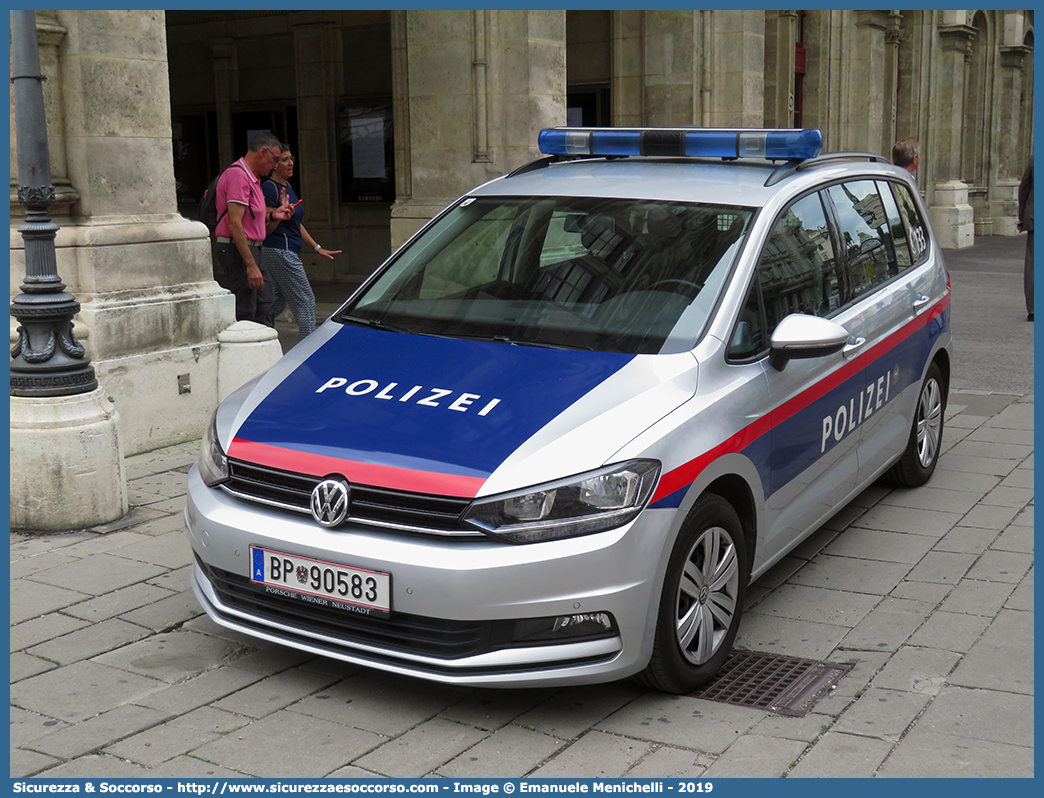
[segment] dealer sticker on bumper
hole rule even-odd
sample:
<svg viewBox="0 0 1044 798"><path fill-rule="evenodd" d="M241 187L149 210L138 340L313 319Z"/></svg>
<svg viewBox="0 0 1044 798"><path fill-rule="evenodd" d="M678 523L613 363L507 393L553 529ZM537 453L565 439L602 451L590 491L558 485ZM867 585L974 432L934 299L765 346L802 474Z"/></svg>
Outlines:
<svg viewBox="0 0 1044 798"><path fill-rule="evenodd" d="M273 594L286 596L324 606L342 609L366 615L383 617L389 615L391 609L390 574L333 563L251 545L251 581Z"/></svg>

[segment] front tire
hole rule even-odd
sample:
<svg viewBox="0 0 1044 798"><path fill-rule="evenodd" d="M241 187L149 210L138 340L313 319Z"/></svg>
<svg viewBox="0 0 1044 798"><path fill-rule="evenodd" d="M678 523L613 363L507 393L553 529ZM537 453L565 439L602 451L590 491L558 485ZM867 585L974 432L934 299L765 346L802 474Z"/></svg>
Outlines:
<svg viewBox="0 0 1044 798"><path fill-rule="evenodd" d="M941 449L946 399L943 377L938 365L933 362L929 368L920 392L914 420L907 446L900 460L885 473L885 480L891 484L904 487L918 487L925 484L933 474L937 464Z"/></svg>
<svg viewBox="0 0 1044 798"><path fill-rule="evenodd" d="M646 686L669 693L689 693L713 678L725 663L738 629L750 570L741 522L735 510L726 500L715 494L703 494L690 511L672 550L661 594L653 653L649 665L638 677Z"/></svg>

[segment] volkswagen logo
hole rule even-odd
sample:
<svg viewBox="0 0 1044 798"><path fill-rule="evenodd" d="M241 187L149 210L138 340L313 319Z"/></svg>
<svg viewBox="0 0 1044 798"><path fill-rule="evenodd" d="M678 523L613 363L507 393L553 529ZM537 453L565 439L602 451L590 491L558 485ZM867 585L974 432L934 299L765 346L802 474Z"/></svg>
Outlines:
<svg viewBox="0 0 1044 798"><path fill-rule="evenodd" d="M310 508L314 519L321 525L325 527L335 527L343 523L348 514L350 494L350 487L346 481L339 479L325 479L314 488L311 494Z"/></svg>

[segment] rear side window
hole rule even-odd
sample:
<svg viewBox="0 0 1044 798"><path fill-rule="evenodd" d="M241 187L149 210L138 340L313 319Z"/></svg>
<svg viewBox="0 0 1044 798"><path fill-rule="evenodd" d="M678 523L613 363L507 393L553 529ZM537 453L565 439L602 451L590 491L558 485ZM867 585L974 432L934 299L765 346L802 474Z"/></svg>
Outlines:
<svg viewBox="0 0 1044 798"><path fill-rule="evenodd" d="M818 316L827 316L839 307L841 302L836 269L836 254L823 206L818 193L803 197L787 209L777 221L762 253L758 268L767 323L764 333L764 340L768 339L779 322L790 313L801 313Z"/></svg>
<svg viewBox="0 0 1044 798"><path fill-rule="evenodd" d="M843 276L847 299L854 299L872 290L900 272L900 256L893 233L893 224L899 219L890 220L887 206L878 189L878 184L871 180L861 180L830 186L828 191L837 213L842 241L846 254Z"/></svg>
<svg viewBox="0 0 1044 798"><path fill-rule="evenodd" d="M894 266L890 265L890 274L896 274L911 266L913 262L908 239L902 219L895 199L887 182L877 182L878 191L884 204L890 238L889 244L895 253Z"/></svg>
<svg viewBox="0 0 1044 798"><path fill-rule="evenodd" d="M899 212L906 229L912 263L916 265L923 260L927 253L929 236L927 229L909 188L905 184L893 183L891 187L898 205Z"/></svg>

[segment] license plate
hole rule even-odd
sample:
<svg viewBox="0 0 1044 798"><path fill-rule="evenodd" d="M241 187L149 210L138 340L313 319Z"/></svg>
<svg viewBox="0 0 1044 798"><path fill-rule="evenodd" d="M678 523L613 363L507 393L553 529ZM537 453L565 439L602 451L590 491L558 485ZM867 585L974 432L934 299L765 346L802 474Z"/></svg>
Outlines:
<svg viewBox="0 0 1044 798"><path fill-rule="evenodd" d="M268 592L320 605L371 616L387 617L391 609L391 574L353 567L251 545L251 581Z"/></svg>

